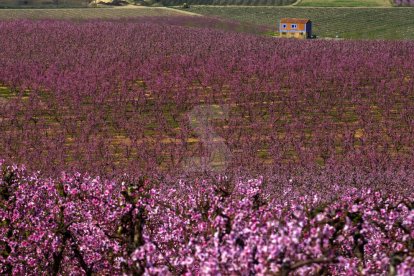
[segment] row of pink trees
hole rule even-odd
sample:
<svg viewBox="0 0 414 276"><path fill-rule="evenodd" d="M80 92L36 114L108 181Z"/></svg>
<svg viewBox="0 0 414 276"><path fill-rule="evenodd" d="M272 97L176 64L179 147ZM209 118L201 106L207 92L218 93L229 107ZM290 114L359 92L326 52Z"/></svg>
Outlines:
<svg viewBox="0 0 414 276"><path fill-rule="evenodd" d="M395 5L400 6L414 6L414 1L412 0L395 0L394 3Z"/></svg>
<svg viewBox="0 0 414 276"><path fill-rule="evenodd" d="M322 274L345 275L374 274L409 275L414 273L414 222L413 123L414 55L412 42L358 41L304 41L280 40L203 28L189 29L176 18L170 27L171 18L147 23L133 21L111 22L13 21L0 22L0 155L6 160L0 163L0 274L28 275L157 274L187 275L198 274ZM197 24L211 26L205 19L194 19ZM26 164L27 168L13 164Z"/></svg>
<svg viewBox="0 0 414 276"><path fill-rule="evenodd" d="M153 274L172 275L216 275L221 273L297 275L310 274L349 275L373 274L409 275L414 273L414 203L411 197L370 189L358 189L351 186L344 187L339 184L331 189L336 194L331 200L325 200L322 193L310 193L306 195L295 186L292 179L283 183L267 183L261 178L251 180L220 178L182 180L176 179L153 179L120 177L118 181L111 181L80 174L63 174L58 178L42 178L37 174L30 173L23 167L7 167L3 163L0 186L0 274L36 275L45 273L55 275L125 274L130 275ZM285 185L278 197L273 195L268 189L280 184Z"/></svg>
<svg viewBox="0 0 414 276"><path fill-rule="evenodd" d="M181 18L153 20L146 24L141 21L103 22L14 21L0 23L0 81L1 85L0 112L0 154L8 160L25 164L32 169L58 173L71 167L103 175L112 175L121 171L170 172L183 172L188 160L201 159L217 151L217 143L226 148L219 154L231 156L214 163L230 171L241 167L252 172L274 171L287 164L320 165L376 155L385 162L391 159L410 164L412 157L414 130L414 102L412 97L414 86L414 62L413 43L409 41L309 41L279 40L246 34L219 31L208 28L190 28L178 26ZM211 108L208 118L190 118L196 109ZM193 19L196 25L215 26L202 19ZM376 166L375 159L366 158L372 167ZM182 19L181 25L188 25L188 19ZM206 124L193 123L198 120Z"/></svg>

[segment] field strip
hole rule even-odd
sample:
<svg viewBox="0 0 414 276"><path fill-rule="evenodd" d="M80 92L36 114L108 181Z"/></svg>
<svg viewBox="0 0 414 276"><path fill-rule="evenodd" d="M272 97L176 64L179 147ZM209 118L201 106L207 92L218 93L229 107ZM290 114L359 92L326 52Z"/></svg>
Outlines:
<svg viewBox="0 0 414 276"><path fill-rule="evenodd" d="M315 7L392 7L391 1L387 0L301 0L300 3L297 3L298 6Z"/></svg>
<svg viewBox="0 0 414 276"><path fill-rule="evenodd" d="M127 6L113 7L111 8L114 9L149 9L147 8L156 9L170 11L175 12L179 12L177 13L193 16L202 16L204 15L200 14L184 10L180 9L176 9L168 7L150 7L131 5L125 5Z"/></svg>
<svg viewBox="0 0 414 276"><path fill-rule="evenodd" d="M260 5L253 6L245 5L192 5L192 7L197 7L220 8L225 8L229 9L234 8L250 8L254 9L254 8L285 9L341 9L393 9L391 10L400 9L409 9L412 7L404 7L382 6L303 6L299 5L300 3L295 4L294 6L295 3L291 5L280 6ZM170 6L175 9L181 8L181 6Z"/></svg>
<svg viewBox="0 0 414 276"><path fill-rule="evenodd" d="M186 15L195 16L204 16L204 15L192 12L186 11L187 10L175 9L167 7L158 7L158 9L162 9L172 11L170 10L175 11L177 11L182 14Z"/></svg>
<svg viewBox="0 0 414 276"><path fill-rule="evenodd" d="M96 19L127 18L146 16L175 16L184 15L201 16L201 15L186 11L163 7L151 7L129 6L124 7L86 8L38 9L0 9L0 20L27 19L83 19L81 20Z"/></svg>
<svg viewBox="0 0 414 276"><path fill-rule="evenodd" d="M302 1L303 0L298 0L295 2L290 6L295 6L299 5Z"/></svg>

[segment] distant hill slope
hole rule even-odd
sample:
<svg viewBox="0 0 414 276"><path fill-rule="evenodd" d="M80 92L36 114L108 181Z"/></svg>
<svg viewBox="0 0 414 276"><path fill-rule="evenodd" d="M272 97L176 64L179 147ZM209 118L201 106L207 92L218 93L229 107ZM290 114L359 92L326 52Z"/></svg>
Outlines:
<svg viewBox="0 0 414 276"><path fill-rule="evenodd" d="M262 6L260 5L277 6L290 5L296 2L296 0L161 0L162 4L166 6L174 6L181 5L185 3L192 5L229 5Z"/></svg>

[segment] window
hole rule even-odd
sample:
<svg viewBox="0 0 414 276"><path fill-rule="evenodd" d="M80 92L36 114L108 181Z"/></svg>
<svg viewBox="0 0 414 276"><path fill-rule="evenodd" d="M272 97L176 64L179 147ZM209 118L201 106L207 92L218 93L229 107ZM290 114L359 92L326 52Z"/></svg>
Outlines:
<svg viewBox="0 0 414 276"><path fill-rule="evenodd" d="M297 24L291 24L291 28L294 29L298 28L297 27Z"/></svg>
<svg viewBox="0 0 414 276"><path fill-rule="evenodd" d="M282 28L284 28L284 30L287 26L287 24L282 24Z"/></svg>

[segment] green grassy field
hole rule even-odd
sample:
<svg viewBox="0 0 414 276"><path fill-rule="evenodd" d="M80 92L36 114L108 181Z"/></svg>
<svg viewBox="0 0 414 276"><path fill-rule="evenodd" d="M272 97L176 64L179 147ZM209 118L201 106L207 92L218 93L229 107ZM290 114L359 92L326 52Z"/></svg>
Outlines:
<svg viewBox="0 0 414 276"><path fill-rule="evenodd" d="M141 16L157 16L184 15L180 12L172 9L160 8L153 8L149 7L141 8L135 8L83 8L61 9L0 9L0 20L5 19L72 19L76 20L101 18L106 19L127 18Z"/></svg>
<svg viewBox="0 0 414 276"><path fill-rule="evenodd" d="M303 0L297 5L299 6L320 7L382 7L380 6L386 7L390 7L391 5L391 1L387 0Z"/></svg>
<svg viewBox="0 0 414 276"><path fill-rule="evenodd" d="M220 5L222 6L231 5L262 6L260 5L269 6L279 6L290 5L297 1L295 0L160 0L166 6L177 6L186 3L190 5Z"/></svg>
<svg viewBox="0 0 414 276"><path fill-rule="evenodd" d="M220 7L195 6L188 9L189 11L205 15L249 22L261 25L266 25L276 30L279 19L285 17L289 17L310 18L313 22L313 32L319 37L335 37L357 39L414 39L414 9L410 8L310 8L288 7Z"/></svg>

